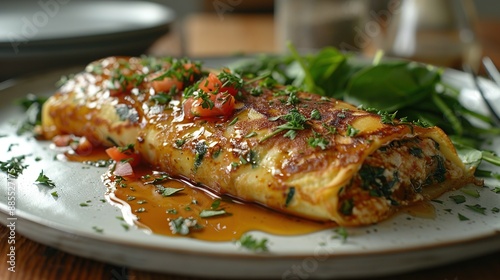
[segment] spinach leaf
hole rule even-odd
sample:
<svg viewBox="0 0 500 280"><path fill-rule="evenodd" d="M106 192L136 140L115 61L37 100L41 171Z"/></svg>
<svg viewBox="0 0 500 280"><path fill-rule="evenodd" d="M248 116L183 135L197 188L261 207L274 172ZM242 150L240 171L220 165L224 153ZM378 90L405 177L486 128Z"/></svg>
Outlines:
<svg viewBox="0 0 500 280"><path fill-rule="evenodd" d="M434 91L435 84L440 80L440 72L436 70L431 70L427 67L413 62L393 62L366 67L353 75L348 85L344 100L353 104L368 107L376 108L380 110L392 112L419 101L428 98Z"/></svg>

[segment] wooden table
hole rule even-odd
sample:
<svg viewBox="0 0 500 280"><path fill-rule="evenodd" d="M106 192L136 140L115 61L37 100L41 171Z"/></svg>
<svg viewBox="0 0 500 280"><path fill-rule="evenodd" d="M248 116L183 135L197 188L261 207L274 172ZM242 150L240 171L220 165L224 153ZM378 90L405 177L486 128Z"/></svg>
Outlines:
<svg viewBox="0 0 500 280"><path fill-rule="evenodd" d="M202 14L188 17L185 21L178 23L174 32L158 41L151 49L150 53L160 55L187 55L193 57L224 56L236 53L278 52L274 36L274 24L272 15L245 15L227 14L222 17L214 14ZM7 262L9 250L9 245L6 241L10 231L4 226L0 226L0 279L113 279L117 280L134 279L172 279L185 280L194 278L154 273L112 265L68 254L58 250L29 240L20 235L16 235L16 272L11 272L7 270L9 266ZM379 278L387 280L394 279L458 280L473 279L493 280L499 279L500 271L500 251L492 254L452 264L405 274ZM500 22L492 20L482 21L479 34L485 54L491 56L498 65L500 65L500 38L497 31L500 27Z"/></svg>

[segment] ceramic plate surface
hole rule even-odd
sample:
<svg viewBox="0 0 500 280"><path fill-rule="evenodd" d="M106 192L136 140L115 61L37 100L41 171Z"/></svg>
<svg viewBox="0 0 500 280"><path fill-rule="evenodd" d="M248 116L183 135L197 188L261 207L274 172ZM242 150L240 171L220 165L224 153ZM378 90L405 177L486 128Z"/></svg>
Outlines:
<svg viewBox="0 0 500 280"><path fill-rule="evenodd" d="M8 178L5 172L0 173L0 222L4 224L14 222L16 232L38 242L81 256L116 264L147 270L185 275L221 278L256 278L263 277L289 279L350 277L367 277L393 274L431 267L466 259L500 250L500 214L492 210L500 205L500 194L494 193L493 188L500 186L500 182L487 180L485 188L478 188L480 197L476 198L467 196L467 204L479 204L487 209L484 215L470 210L463 204L457 204L448 196L463 193L459 191L448 193L439 198L442 203L433 203L436 213L435 219L419 218L403 213L377 225L357 228L349 228L347 242L342 242L331 229L305 235L287 237L271 235L261 232L251 232L256 237L265 237L269 239L269 253L256 253L245 250L233 242L207 242L183 237L175 238L152 234L133 228L127 231L116 217L122 215L119 209L102 201L106 189L100 178L106 169L86 166L76 162L64 162L53 159L57 152L50 148L48 142L37 141L29 137L16 135L16 126L25 115L13 102L29 93L49 96L55 91L55 83L63 75L80 71L82 67L53 72L20 80L13 84L0 84L0 162L19 155L27 155L25 162L29 166L18 179ZM472 89L472 82L462 72L448 71L443 78L462 89L462 98L479 110L483 109L478 93ZM42 169L57 185L52 189L33 184ZM499 101L500 90L484 80L490 90L490 97ZM491 148L500 154L500 139L493 139ZM500 172L499 168L484 164L481 168ZM468 217L467 221L459 221L458 214ZM80 207L81 202L88 202L89 207ZM50 194L56 190L59 196L55 198ZM103 231L97 232L96 227Z"/></svg>
<svg viewBox="0 0 500 280"><path fill-rule="evenodd" d="M0 68L0 81L17 76L18 74L32 72L49 67L58 67L79 64L109 55L140 55L156 40L167 33L175 19L175 14L173 10L160 4L143 1L71 1L67 0L47 1L32 1L31 4L19 5L17 1L2 1L0 12L0 64L10 66Z"/></svg>

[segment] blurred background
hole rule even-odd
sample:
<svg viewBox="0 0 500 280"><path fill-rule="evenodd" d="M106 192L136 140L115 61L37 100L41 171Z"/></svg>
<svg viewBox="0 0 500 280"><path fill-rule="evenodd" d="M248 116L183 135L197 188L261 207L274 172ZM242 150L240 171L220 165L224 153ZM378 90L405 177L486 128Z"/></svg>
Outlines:
<svg viewBox="0 0 500 280"><path fill-rule="evenodd" d="M290 41L301 52L313 51L326 46L334 46L342 50L358 52L362 55L371 56L378 50L383 50L386 55L418 60L442 66L459 68L466 62L479 70L479 59L486 54L499 66L500 60L500 1L495 0L262 0L155 0L140 2L131 0L111 1L62 0L2 0L0 4L0 81L26 74L69 65L80 64L108 55L138 55L142 54L184 56L199 58L261 53L283 53L288 51L284 43Z"/></svg>

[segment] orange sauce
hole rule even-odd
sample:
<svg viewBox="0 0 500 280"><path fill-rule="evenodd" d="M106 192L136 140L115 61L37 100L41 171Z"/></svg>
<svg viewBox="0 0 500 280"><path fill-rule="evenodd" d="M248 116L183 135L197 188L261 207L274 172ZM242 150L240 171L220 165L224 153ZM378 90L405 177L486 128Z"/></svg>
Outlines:
<svg viewBox="0 0 500 280"><path fill-rule="evenodd" d="M178 237L183 235L172 232L169 222L180 217L196 219L201 228L191 230L187 236L198 239L210 241L229 241L238 240L244 233L255 230L278 235L298 235L310 233L337 226L332 222L325 223L317 222L277 212L253 203L244 202L225 196L219 196L180 178L173 178L152 184L153 179L161 177L161 173L154 171L146 165L134 166L134 175L125 177L123 181L117 180L110 170L102 178L107 188L106 199L112 204L120 208L124 219L128 224L133 225L152 233ZM109 159L104 148L94 148L91 153L82 156L66 151L63 156L64 160L83 162L95 162ZM199 213L204 210L211 210L215 200L220 202L216 210L224 210L225 214L201 219ZM183 189L171 196L164 196L158 192L157 184L167 188Z"/></svg>
<svg viewBox="0 0 500 280"><path fill-rule="evenodd" d="M230 241L239 239L241 235L249 231L256 230L279 235L300 235L334 227L335 223L320 223L280 213L252 203L245 203L225 196L221 197L211 193L200 187L194 186L185 180L177 178L168 179L156 184L151 183L155 177L160 178L161 174L152 175L153 171L147 167L142 166L134 168L134 176L129 176L119 182L108 172L104 177L104 181L108 188L106 196L111 203L120 207L126 221L135 223L139 227L157 234L172 236L181 236L172 232L169 223L179 217L196 219L201 229L191 229L188 236L198 239L210 241ZM204 210L211 210L215 200L220 203L215 210L224 210L225 214L218 215L202 219L199 214ZM163 196L158 190L157 185L167 188L183 189L171 196ZM146 179L140 177L148 175L152 177Z"/></svg>

